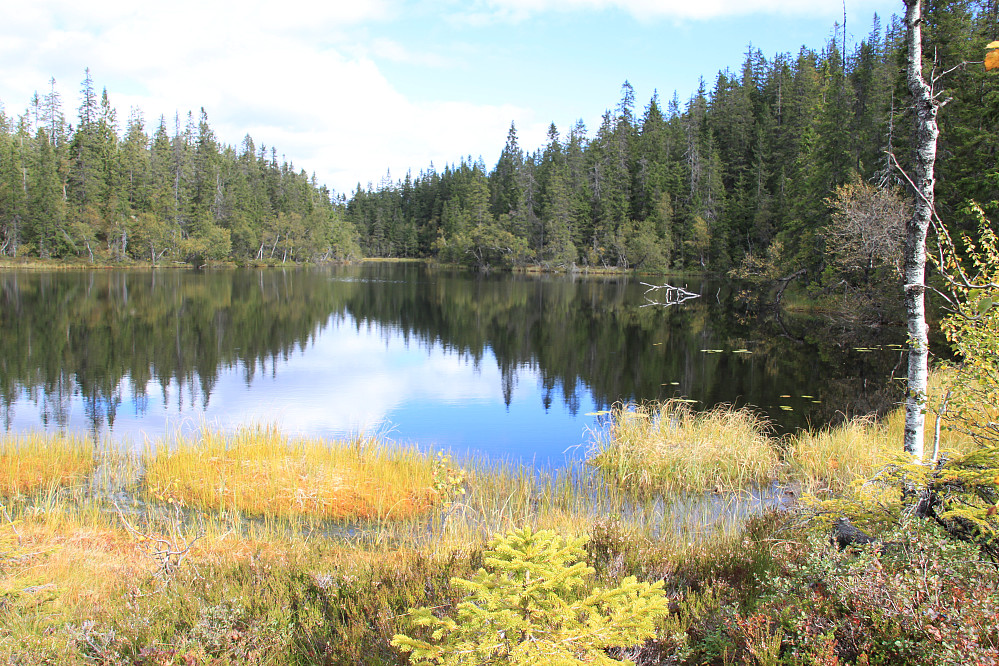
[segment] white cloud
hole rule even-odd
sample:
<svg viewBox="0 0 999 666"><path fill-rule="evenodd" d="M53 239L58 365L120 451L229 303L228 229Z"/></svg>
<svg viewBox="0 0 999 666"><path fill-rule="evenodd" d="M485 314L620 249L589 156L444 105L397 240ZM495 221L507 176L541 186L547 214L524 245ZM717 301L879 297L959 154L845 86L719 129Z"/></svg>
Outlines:
<svg viewBox="0 0 999 666"><path fill-rule="evenodd" d="M276 146L277 152L340 192L349 192L357 184L380 180L388 167L397 178L407 170L454 162L483 144L500 148L511 118L528 123L527 111L510 106L473 104L449 100L413 101L400 94L378 69L375 58L438 68L454 64L438 54L414 52L398 42L381 37L367 38L360 49L350 47L366 36L366 26L393 14L389 0L315 3L306 0L203 3L199 0L137 5L126 0L106 0L99 4L49 0L17 7L5 2L0 11L0 57L6 64L0 95L10 115L25 109L35 89L44 94L50 77L56 77L66 117L74 123L84 67L89 67L98 89L106 86L123 124L131 107L141 108L151 131L162 113L172 133L173 116L205 108L211 125L222 142L238 145L248 132L258 145Z"/></svg>
<svg viewBox="0 0 999 666"><path fill-rule="evenodd" d="M694 2L687 0L484 0L461 14L468 22L480 25L494 19L520 21L538 13L557 11L565 12L572 11L616 10L627 12L638 18L706 19L748 15L760 13L769 14L824 15L838 11L842 8L842 0L701 0Z"/></svg>
<svg viewBox="0 0 999 666"><path fill-rule="evenodd" d="M375 38L369 48L365 48L365 55L394 62L433 68L457 68L461 63L437 53L413 51L396 41L383 38Z"/></svg>

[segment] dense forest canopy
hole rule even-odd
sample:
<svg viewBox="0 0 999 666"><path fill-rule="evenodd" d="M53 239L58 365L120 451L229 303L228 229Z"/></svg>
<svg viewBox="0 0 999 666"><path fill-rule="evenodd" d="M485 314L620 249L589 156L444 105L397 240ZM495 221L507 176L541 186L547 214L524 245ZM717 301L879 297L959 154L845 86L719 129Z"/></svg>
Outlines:
<svg viewBox="0 0 999 666"><path fill-rule="evenodd" d="M81 257L94 261L167 260L196 263L232 259L242 260L321 261L360 257L355 234L343 217L343 207L326 188L288 162L278 160L276 147L257 146L248 134L238 148L219 143L202 108L198 120L189 112L184 122L178 114L170 127L163 116L149 135L141 112L133 110L123 128L106 90L99 94L87 69L75 126L67 122L54 79L46 95L35 94L27 111L15 119L0 113L0 256Z"/></svg>
<svg viewBox="0 0 999 666"><path fill-rule="evenodd" d="M723 71L683 101L675 93L666 102L656 94L642 107L626 81L620 99L591 134L581 121L564 132L552 124L546 145L531 151L521 147L513 124L493 170L473 159L366 187L340 198L248 136L238 148L218 142L205 116L158 120L151 134L136 110L122 127L106 93L99 95L87 71L74 126L67 121L54 83L17 118L0 114L0 254L152 261L319 261L359 257L429 257L481 267L505 267L533 263L548 267L607 266L653 270L676 268L736 269L744 275L776 275L804 271L812 283L858 288L891 274L897 253L890 242L868 240L863 211L878 207L897 217L904 206L904 177L889 164L889 152L907 167L913 115L904 80L903 27L894 16L884 27L876 16L868 36L851 46L838 28L823 47L769 57L750 47L738 71ZM941 115L938 202L948 221L961 229L963 204L971 199L988 206L999 199L999 82L977 66L959 66L982 58L984 45L997 37L998 0L927 1L924 52L937 58L925 65L937 74L956 67L935 83L939 93L952 99Z"/></svg>

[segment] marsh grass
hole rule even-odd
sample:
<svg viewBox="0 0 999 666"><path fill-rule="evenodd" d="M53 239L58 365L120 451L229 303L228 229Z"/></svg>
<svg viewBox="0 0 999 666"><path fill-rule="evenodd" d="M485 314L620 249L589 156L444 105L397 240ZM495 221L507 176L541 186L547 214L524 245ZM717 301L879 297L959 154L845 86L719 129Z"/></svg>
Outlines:
<svg viewBox="0 0 999 666"><path fill-rule="evenodd" d="M95 445L89 438L60 434L52 435L37 433L15 435L9 434L0 435L0 497L13 497L32 494L53 486L63 486L82 481L93 471L95 464Z"/></svg>
<svg viewBox="0 0 999 666"><path fill-rule="evenodd" d="M704 474L698 482L664 496L610 484L604 470L586 466L544 471L492 460L448 460L414 451L395 452L365 439L342 443L287 438L267 428L155 443L137 457L102 447L88 478L68 485L53 484L7 503L8 515L0 517L0 663L109 664L405 664L405 658L390 645L394 634L407 632L410 609L424 605L448 613L465 593L451 579L470 577L482 564L482 547L492 535L528 525L588 538L586 549L598 585L616 585L625 576L664 581L675 608L659 637L629 654L645 666L687 654L686 663L724 663L723 655L752 655L738 628L769 598L776 619L785 604L795 603L824 622L824 608L807 583L777 590L774 576L796 572L804 538L781 512L765 512L766 499L746 492L708 493L722 483L739 484L770 477L780 445L803 477L807 463L791 459L810 447L819 484L823 459L844 448L868 446L885 428L872 422L858 422L790 444L770 436L765 424L728 412L708 424L675 405L636 419L669 418L674 445L720 435L737 456L754 436L769 449L761 478L737 468L724 478ZM432 497L428 508L403 514L381 508L358 513L356 497L340 515L326 511L322 493L338 493L352 485L379 489L394 483L401 497ZM166 546L190 549L181 565L164 576L155 553ZM217 490L248 483L256 502ZM640 423L627 431L665 439L661 429ZM699 474L675 462L670 474ZM830 573L823 569L802 573L803 580ZM190 487L178 482L188 472Z"/></svg>
<svg viewBox="0 0 999 666"><path fill-rule="evenodd" d="M790 476L808 491L826 490L840 492L857 480L869 478L897 455L901 447L901 437L894 439L889 435L889 429L872 418L855 418L836 426L824 428L818 431L802 431L793 438L787 456L790 467Z"/></svg>
<svg viewBox="0 0 999 666"><path fill-rule="evenodd" d="M393 635L404 630L408 609L422 605L451 606L461 595L450 583L453 576L469 577L481 563L481 546L494 534L527 524L575 535L593 534L594 548L602 547L598 569L608 582L633 571L648 577L691 567L704 542L729 543L739 531L736 519L717 530L710 527L719 509L633 499L586 468L540 471L513 464L479 460L450 461L445 471L462 479L464 493L450 493L427 511L360 519L353 504L348 519L336 519L301 502L295 488L318 490L314 471L358 465L374 485L391 482L423 492L434 485L435 456L390 453L363 442L347 443L345 451L330 443L289 440L272 429L233 435L212 434L150 446L142 462L115 451L103 449L92 474L102 481L52 487L11 504L10 520L0 518L0 663L308 663L401 664L405 660L389 645ZM254 504L223 493L199 499L219 477L227 484L252 482L255 495L295 498L289 511L287 501ZM181 565L164 576L156 551L191 547ZM158 464L170 483L158 497L145 491ZM600 537L599 521L611 521L615 534L627 534L627 540ZM234 475L234 455L250 455L247 475ZM200 470L187 492L177 481L183 470ZM422 471L399 471L399 455ZM309 470L293 465L302 454L310 457ZM378 474L372 468L385 460L394 463ZM144 478L132 468L145 464ZM319 466L311 458L329 456Z"/></svg>
<svg viewBox="0 0 999 666"><path fill-rule="evenodd" d="M844 492L850 485L873 476L887 464L899 458L904 428L904 408L898 407L881 420L870 417L860 417L817 430L808 430L777 439L768 424L750 410L722 407L695 413L684 402L674 401L614 407L606 428L595 434L595 446L588 460L617 488L660 492L669 496L701 491L729 492L757 487L772 479L799 487L806 492ZM926 430L926 452L933 452L936 416L954 379L955 369L941 366L930 373ZM940 450L967 454L976 447L974 440L958 428L947 410L942 411Z"/></svg>
<svg viewBox="0 0 999 666"><path fill-rule="evenodd" d="M60 503L58 493L43 511L23 505L16 517L18 539L9 525L0 524L0 663L152 663L283 664L305 663L402 664L406 660L389 645L393 635L405 630L409 609L419 606L451 607L463 594L451 584L452 576L467 578L482 564L481 553L489 525L524 521L553 525L567 518L572 507L584 508L586 499L570 500L558 484L536 483L525 473L520 498L500 495L475 499L481 515L465 526L456 521L439 524L426 539L407 540L402 525L417 529L418 520L391 521L370 527L383 535L380 540L331 538L307 529L307 521L247 520L232 512L204 513L204 537L194 545L189 558L166 581L156 576L157 565L142 541L122 528L119 517L96 502L80 505ZM745 557L737 532L667 538L653 530L653 508L639 521L633 513L603 518L599 525L593 522L598 511L611 508L608 498L559 527L565 534L577 529L591 536L589 549L601 580L610 582L635 573L649 579L669 574L675 586L703 576L740 576ZM194 523L173 521L174 512L141 505L125 514L143 533L172 539L178 530L186 540L193 534ZM479 485L488 496L490 486Z"/></svg>
<svg viewBox="0 0 999 666"><path fill-rule="evenodd" d="M172 446L154 446L147 451L145 482L148 491L159 500L208 510L229 509L252 515L286 516L307 515L324 519L400 519L427 512L439 498L434 486L434 461L414 448L384 446L374 439L360 437L350 441L331 441L303 438L291 440L273 427L256 427L225 434L204 429L196 438L178 438Z"/></svg>
<svg viewBox="0 0 999 666"><path fill-rule="evenodd" d="M596 435L596 447L589 462L616 484L625 488L657 491L668 495L683 492L740 490L765 483L773 477L779 461L778 442L772 437L770 424L750 410L724 406L703 412L694 412L683 402L672 400L644 405L623 405L613 408L608 429Z"/></svg>

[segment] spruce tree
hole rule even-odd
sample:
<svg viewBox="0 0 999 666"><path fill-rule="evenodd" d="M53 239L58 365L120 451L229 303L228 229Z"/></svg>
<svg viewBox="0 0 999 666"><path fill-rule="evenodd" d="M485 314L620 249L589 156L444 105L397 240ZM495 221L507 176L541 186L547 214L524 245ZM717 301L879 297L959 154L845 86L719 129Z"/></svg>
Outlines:
<svg viewBox="0 0 999 666"><path fill-rule="evenodd" d="M471 579L452 578L452 585L466 592L465 599L457 605L454 617L438 617L428 608L412 609L411 621L414 627L426 628L430 641L397 633L391 643L410 655L411 662L419 665L464 666L494 664L572 666L587 664L633 664L607 655L610 648L632 646L654 636L657 622L668 614L668 604L663 591L663 582L639 583L634 576L625 578L617 588L592 587L593 569L585 563L584 538L565 540L552 531L526 528L495 537L484 555L484 567Z"/></svg>

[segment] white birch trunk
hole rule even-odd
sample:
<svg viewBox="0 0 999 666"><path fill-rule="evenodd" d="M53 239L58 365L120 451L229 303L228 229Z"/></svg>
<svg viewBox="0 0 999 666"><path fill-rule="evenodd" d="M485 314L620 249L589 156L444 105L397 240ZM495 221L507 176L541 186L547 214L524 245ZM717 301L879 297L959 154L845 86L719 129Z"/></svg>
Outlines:
<svg viewBox="0 0 999 666"><path fill-rule="evenodd" d="M908 52L907 83L914 102L916 118L915 165L913 179L916 189L913 215L906 225L906 237L904 265L904 299L908 324L909 348L905 420L904 448L918 463L923 461L925 416L927 402L928 342L924 297L925 287L925 246L927 233L933 212L934 192L934 169L938 132L936 117L939 106L934 102L932 90L922 75L921 22L921 0L905 0Z"/></svg>

